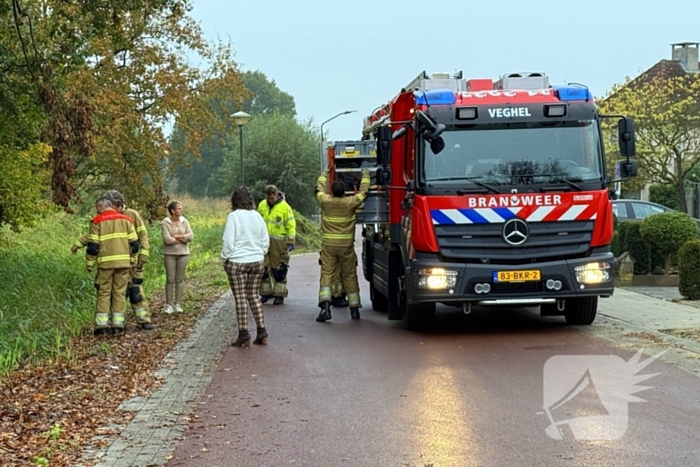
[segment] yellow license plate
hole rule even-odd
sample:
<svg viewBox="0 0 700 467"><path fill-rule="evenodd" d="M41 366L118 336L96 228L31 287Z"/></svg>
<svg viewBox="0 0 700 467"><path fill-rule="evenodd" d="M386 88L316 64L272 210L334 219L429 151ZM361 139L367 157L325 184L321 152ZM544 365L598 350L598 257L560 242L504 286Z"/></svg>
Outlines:
<svg viewBox="0 0 700 467"><path fill-rule="evenodd" d="M498 271L493 273L493 278L494 282L524 282L541 281L541 272L538 270L520 270L518 271Z"/></svg>

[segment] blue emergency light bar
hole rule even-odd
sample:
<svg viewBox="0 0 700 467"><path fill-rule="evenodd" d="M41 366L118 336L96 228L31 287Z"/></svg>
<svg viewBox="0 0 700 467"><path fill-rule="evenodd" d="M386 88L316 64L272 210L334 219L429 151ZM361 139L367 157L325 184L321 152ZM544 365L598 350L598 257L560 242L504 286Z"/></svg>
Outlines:
<svg viewBox="0 0 700 467"><path fill-rule="evenodd" d="M587 88L574 86L553 86L553 88L559 97L560 101L567 101L592 100L593 96L592 95Z"/></svg>
<svg viewBox="0 0 700 467"><path fill-rule="evenodd" d="M427 105L454 105L456 102L456 96L453 90L447 89L433 89L426 92L419 90L414 91L414 95L416 98L416 105L426 105L426 94L427 96Z"/></svg>

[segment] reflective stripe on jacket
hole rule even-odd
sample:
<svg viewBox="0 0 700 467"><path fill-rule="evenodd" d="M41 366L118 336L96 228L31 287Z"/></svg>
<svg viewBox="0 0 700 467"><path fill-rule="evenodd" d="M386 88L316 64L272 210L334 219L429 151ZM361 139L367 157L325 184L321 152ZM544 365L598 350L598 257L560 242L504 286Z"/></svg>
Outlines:
<svg viewBox="0 0 700 467"><path fill-rule="evenodd" d="M317 179L317 191L316 196L321 209L322 220L321 225L323 244L331 246L351 246L354 242L356 211L366 198L370 183L369 171L365 169L362 174L359 192L355 195L343 197L336 197L324 193L327 181L327 170Z"/></svg>
<svg viewBox="0 0 700 467"><path fill-rule="evenodd" d="M91 268L96 264L99 269L129 268L138 261L139 243L133 223L130 218L112 209L108 209L92 219L89 230L86 257L87 266Z"/></svg>
<svg viewBox="0 0 700 467"><path fill-rule="evenodd" d="M280 197L271 208L265 198L259 204L257 210L261 215L265 221L268 233L271 238L285 241L288 244L295 244L296 228L296 223L293 210L287 202Z"/></svg>

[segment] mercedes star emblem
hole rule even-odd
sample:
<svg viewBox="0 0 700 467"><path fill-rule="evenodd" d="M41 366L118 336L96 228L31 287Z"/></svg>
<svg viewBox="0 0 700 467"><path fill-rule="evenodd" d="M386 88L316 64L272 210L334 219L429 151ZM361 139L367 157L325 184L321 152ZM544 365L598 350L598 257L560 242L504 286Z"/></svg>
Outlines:
<svg viewBox="0 0 700 467"><path fill-rule="evenodd" d="M529 233L529 228L526 222L518 218L513 218L505 223L503 227L503 238L505 242L513 246L518 246L523 244L527 240Z"/></svg>

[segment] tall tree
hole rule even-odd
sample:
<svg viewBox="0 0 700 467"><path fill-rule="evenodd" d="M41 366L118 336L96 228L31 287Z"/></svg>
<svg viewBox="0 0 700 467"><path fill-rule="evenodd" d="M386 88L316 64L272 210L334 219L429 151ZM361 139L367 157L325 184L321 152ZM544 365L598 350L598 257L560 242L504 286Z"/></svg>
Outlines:
<svg viewBox="0 0 700 467"><path fill-rule="evenodd" d="M262 71L247 71L241 74L243 83L250 93L242 106L233 101L218 99L212 96L213 104L218 110L217 118L226 123L223 130L209 141L200 145L199 157L191 152L184 145L185 138L179 127L179 118L172 136L173 153L178 155L183 162L181 166L176 169L177 184L178 190L185 191L195 196L214 196L221 193L221 189L217 174L224 161L224 151L225 141L232 135L237 135L237 129L226 120L228 116L240 109L252 115L255 120L263 116L271 115L275 113L292 117L296 115L294 98L278 88L274 80L268 78Z"/></svg>
<svg viewBox="0 0 700 467"><path fill-rule="evenodd" d="M671 77L658 76L651 79L625 83L614 87L610 95L602 102L601 109L603 113L628 115L635 118L637 141L637 155L641 168L650 182L668 184L675 188L681 212L687 212L685 181L687 176L700 162L700 76L692 74L687 75Z"/></svg>
<svg viewBox="0 0 700 467"><path fill-rule="evenodd" d="M258 202L264 197L264 188L268 183L275 184L286 196L291 206L307 216L318 211L314 194L315 182L319 174L318 161L318 131L310 121L300 123L293 117L277 113L273 114L256 118L246 125L243 132L244 172L246 186L251 186ZM238 135L232 135L225 153L225 162L221 169L214 174L219 195L228 195L240 182L240 156Z"/></svg>
<svg viewBox="0 0 700 467"><path fill-rule="evenodd" d="M254 71L247 71L242 74L242 78L245 85L253 94L251 98L245 101L242 110L252 115L268 115L276 112L285 115L296 116L296 108L294 98L289 94L279 89L274 79L270 79L260 70Z"/></svg>
<svg viewBox="0 0 700 467"><path fill-rule="evenodd" d="M77 200L80 192L116 187L126 192L131 202L155 209L163 203L161 163L168 154L175 163L179 157L171 152L162 128L177 117L186 150L197 157L202 143L212 139L225 128L228 119L220 118L214 103L220 100L240 104L250 96L243 84L229 44L205 42L200 26L188 15L192 8L191 0L130 0L65 2L60 0L12 0L12 9L0 10L15 34L0 30L0 50L7 49L14 58L8 72L34 85L33 95L44 114L40 139L51 146L49 169L54 202L69 209L70 203ZM201 64L198 68L190 65L192 55L199 56Z"/></svg>

